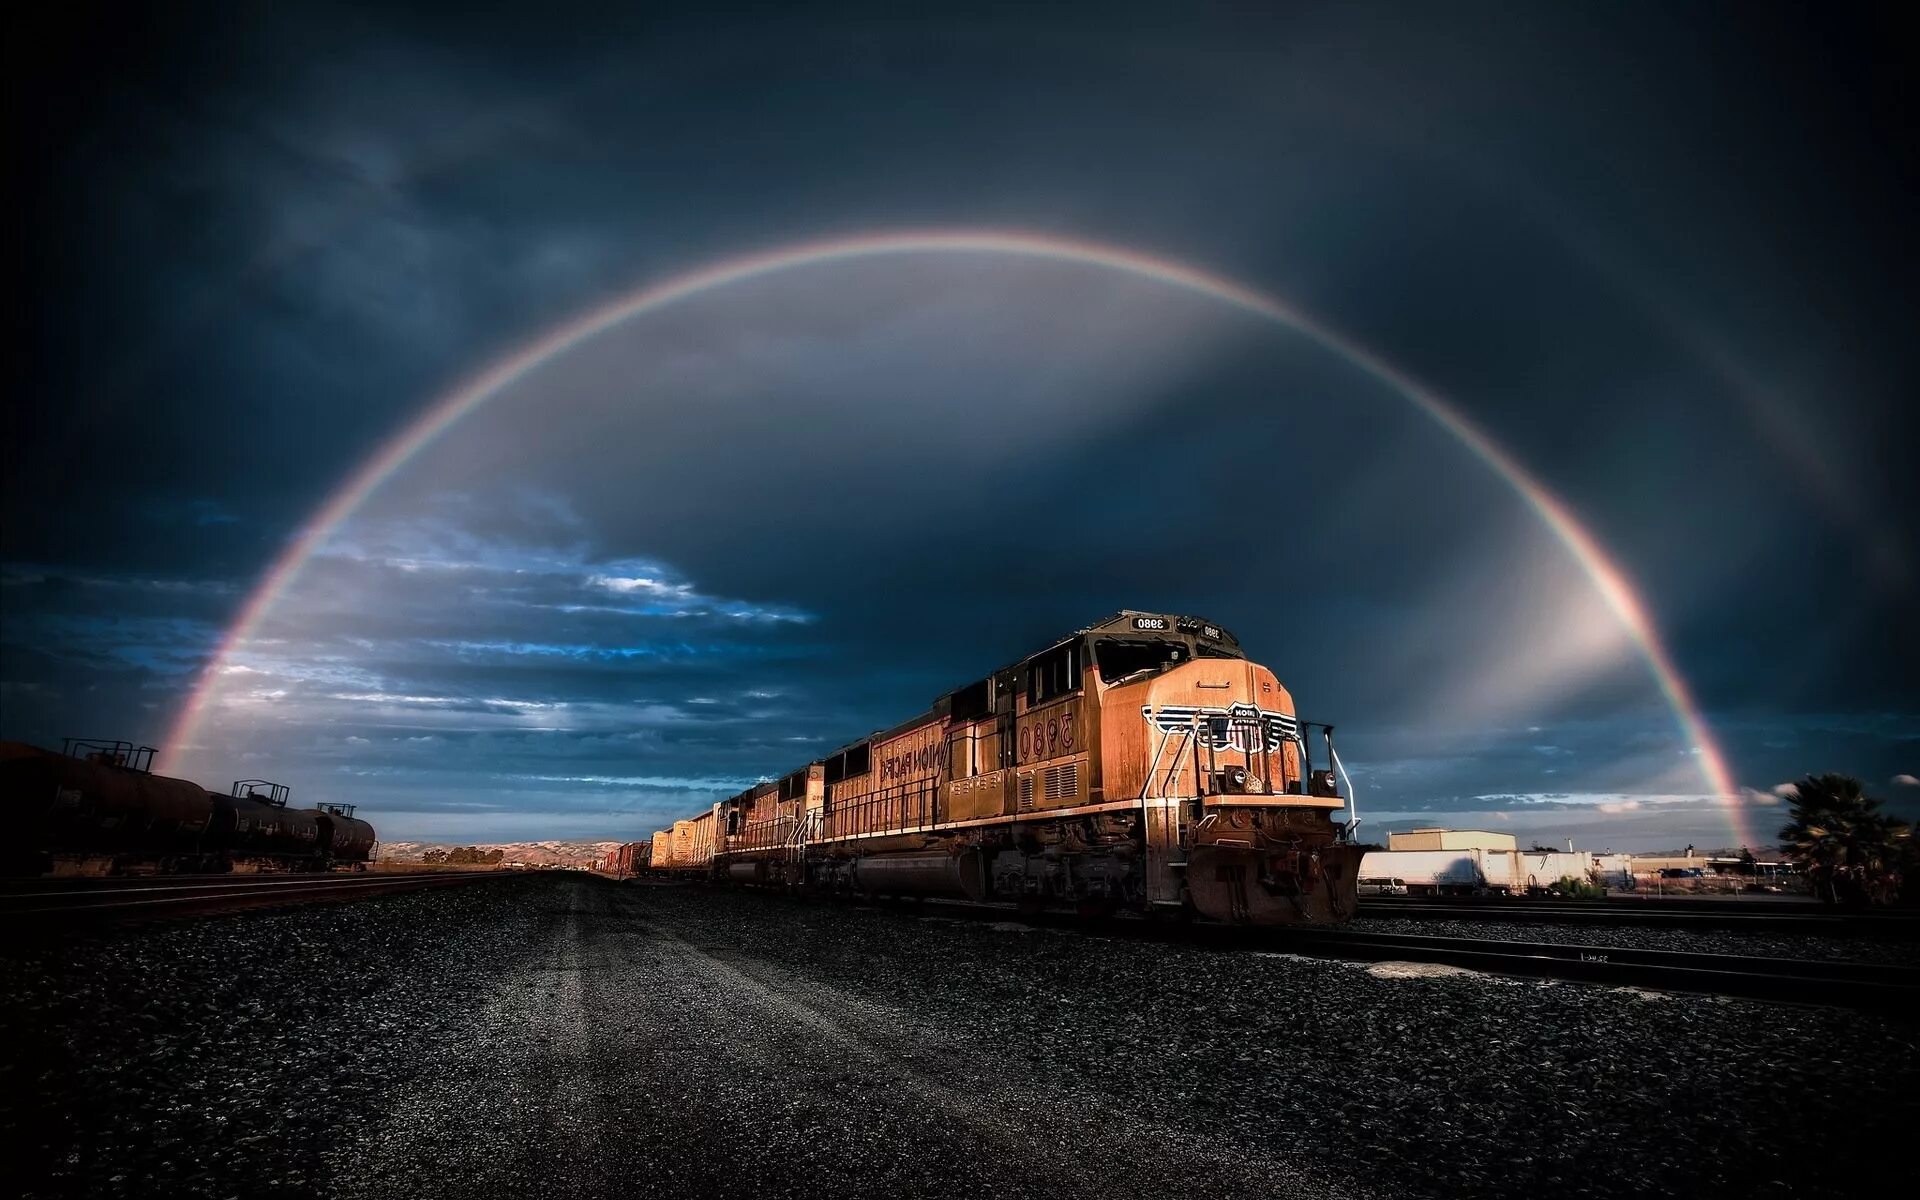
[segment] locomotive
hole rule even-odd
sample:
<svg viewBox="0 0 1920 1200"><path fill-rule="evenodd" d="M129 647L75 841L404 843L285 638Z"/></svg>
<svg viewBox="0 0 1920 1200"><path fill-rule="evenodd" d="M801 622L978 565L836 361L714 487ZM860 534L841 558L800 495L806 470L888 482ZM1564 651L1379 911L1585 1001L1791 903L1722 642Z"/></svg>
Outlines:
<svg viewBox="0 0 1920 1200"><path fill-rule="evenodd" d="M0 799L15 835L0 866L7 875L32 875L67 869L128 873L224 873L239 867L269 870L325 871L341 865L363 870L377 841L373 826L355 817L352 804L323 804L311 809L291 808L288 787L265 780L237 780L225 795L188 781L151 773L153 748L120 741L68 739L60 752L16 742L0 742Z"/></svg>
<svg viewBox="0 0 1920 1200"><path fill-rule="evenodd" d="M1203 619L1126 610L1075 632L1040 651L939 697L927 712L723 801L652 836L651 867L720 882L872 896L939 896L1098 912L1192 915L1241 924L1328 924L1353 914L1362 848L1334 813L1349 809L1350 786L1333 746L1333 726L1300 721L1291 696L1268 669L1248 660L1232 633ZM1312 758L1316 737L1323 749L1322 766Z"/></svg>

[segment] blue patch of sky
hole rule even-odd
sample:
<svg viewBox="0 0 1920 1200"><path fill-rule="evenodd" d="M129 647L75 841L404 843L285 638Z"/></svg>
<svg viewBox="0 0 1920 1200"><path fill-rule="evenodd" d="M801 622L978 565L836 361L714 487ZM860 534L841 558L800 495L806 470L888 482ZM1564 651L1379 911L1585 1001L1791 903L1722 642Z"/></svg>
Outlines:
<svg viewBox="0 0 1920 1200"><path fill-rule="evenodd" d="M434 640L425 644L438 648L452 650L465 656L504 655L518 657L550 657L586 661L697 659L733 660L763 657L772 652L769 647L736 643L690 643L681 641L644 643L628 645L598 645L578 643L548 643L512 641Z"/></svg>

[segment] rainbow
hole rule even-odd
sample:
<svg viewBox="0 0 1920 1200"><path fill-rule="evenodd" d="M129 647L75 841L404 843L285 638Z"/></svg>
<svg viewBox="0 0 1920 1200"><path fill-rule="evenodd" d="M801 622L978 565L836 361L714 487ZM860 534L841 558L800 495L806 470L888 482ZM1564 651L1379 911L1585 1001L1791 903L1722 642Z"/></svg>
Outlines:
<svg viewBox="0 0 1920 1200"><path fill-rule="evenodd" d="M967 254L1009 256L1103 268L1197 293L1289 328L1395 390L1455 438L1510 486L1567 549L1636 644L1700 766L1706 785L1724 806L1739 842L1753 844L1729 769L1683 679L1628 578L1576 516L1514 458L1446 400L1384 360L1276 297L1192 265L1127 248L1074 238L1017 231L938 229L884 232L798 243L716 262L640 288L548 332L463 382L385 444L317 511L274 561L240 611L164 742L167 761L194 742L226 660L254 631L326 538L401 468L451 427L530 371L609 329L689 297L788 270L882 256Z"/></svg>

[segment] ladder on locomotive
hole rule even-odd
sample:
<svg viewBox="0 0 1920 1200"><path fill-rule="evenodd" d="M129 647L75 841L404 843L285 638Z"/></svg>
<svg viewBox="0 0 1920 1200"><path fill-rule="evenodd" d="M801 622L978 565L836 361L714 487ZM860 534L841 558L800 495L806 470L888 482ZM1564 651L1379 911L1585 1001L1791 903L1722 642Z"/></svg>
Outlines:
<svg viewBox="0 0 1920 1200"><path fill-rule="evenodd" d="M813 809L800 814L786 840L785 855L787 862L804 867L807 845L818 836L823 810Z"/></svg>
<svg viewBox="0 0 1920 1200"><path fill-rule="evenodd" d="M1198 744L1201 718L1196 712L1185 724L1167 724L1154 720L1150 711L1148 725L1157 735L1152 759L1143 781L1140 796L1142 831L1146 854L1146 889L1149 905L1164 907L1183 907L1186 833L1190 825L1188 804L1200 795ZM1194 785L1192 797L1176 794L1176 783L1183 778L1183 760L1191 754ZM1170 760L1166 757L1169 745L1174 749Z"/></svg>

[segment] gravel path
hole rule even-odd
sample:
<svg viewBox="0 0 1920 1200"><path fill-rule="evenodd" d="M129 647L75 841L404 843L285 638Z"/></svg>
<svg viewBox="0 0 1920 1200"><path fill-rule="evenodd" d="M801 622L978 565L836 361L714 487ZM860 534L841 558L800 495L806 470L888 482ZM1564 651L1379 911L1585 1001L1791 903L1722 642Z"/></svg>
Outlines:
<svg viewBox="0 0 1920 1200"><path fill-rule="evenodd" d="M1914 1029L1842 1012L1498 980L1430 968L1321 962L699 890L615 885L575 875L543 875L327 907L203 920L0 954L0 1119L24 1194L451 1196L921 1196L1402 1196L1562 1194L1843 1195L1900 1160L1920 1076Z"/></svg>
<svg viewBox="0 0 1920 1200"><path fill-rule="evenodd" d="M1920 966L1920 942L1853 936L1840 937L1649 926L1613 926L1596 923L1505 922L1475 918L1462 920L1422 917L1360 917L1350 924L1356 932L1583 945L1688 952L1839 961L1851 961Z"/></svg>
<svg viewBox="0 0 1920 1200"><path fill-rule="evenodd" d="M779 962L743 948L726 933L732 922L768 919L792 927L795 910L751 897L709 897L577 881L548 916L531 957L498 980L470 1026L472 1055L465 1069L422 1077L393 1096L387 1116L363 1139L333 1154L340 1194L351 1196L511 1194L612 1195L911 1197L951 1194L1056 1198L1166 1195L1192 1186L1219 1195L1371 1195L1341 1172L1253 1142L1226 1156L1150 1111L1118 1123L1102 1091L1077 1080L1007 1068L992 1043L923 1013L875 1001L863 986L835 987L811 978L802 959Z"/></svg>

